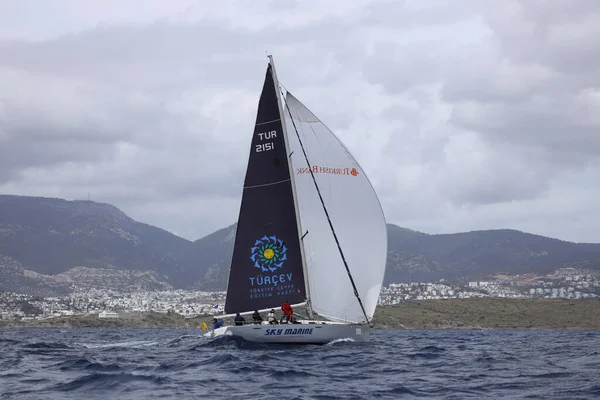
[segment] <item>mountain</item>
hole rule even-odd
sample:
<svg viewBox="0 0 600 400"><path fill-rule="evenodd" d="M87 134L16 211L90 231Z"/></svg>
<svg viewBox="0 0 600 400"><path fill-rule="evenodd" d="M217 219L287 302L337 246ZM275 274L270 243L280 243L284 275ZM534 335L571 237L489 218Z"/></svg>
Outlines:
<svg viewBox="0 0 600 400"><path fill-rule="evenodd" d="M573 243L526 233L515 230L488 230L463 233L430 235L391 224L387 224L388 238L388 256L384 284L403 282L430 282L442 279L454 281L464 281L468 279L484 279L496 274L523 274L527 273L548 274L561 267L576 267L600 270L600 244L589 244ZM235 235L235 224L194 243L198 250L197 256L212 248L210 272L206 277L212 279L209 286L224 289Z"/></svg>
<svg viewBox="0 0 600 400"><path fill-rule="evenodd" d="M2 268L4 275L9 275L6 266L10 265L10 282L3 279L0 285L0 290L17 285L31 286L31 280L48 281L44 276L56 277L78 267L84 267L108 270L106 275L98 279L108 279L109 271L128 270L136 277L142 272L153 271L155 276L150 281L161 281L177 287L186 281L182 273L191 267L180 263L181 254L187 250L192 243L164 230L134 221L114 206L88 201L68 201L60 199L3 195L0 198L0 255L4 260ZM73 283L72 277L66 276L54 285L59 292L66 290L63 286Z"/></svg>
<svg viewBox="0 0 600 400"><path fill-rule="evenodd" d="M480 279L496 274L522 274L527 273L548 274L560 267L572 267L600 269L600 244L573 243L508 229L476 231L463 233L430 235L405 229L392 225L388 225L388 257L385 282L432 281L443 279L451 280Z"/></svg>
<svg viewBox="0 0 600 400"><path fill-rule="evenodd" d="M51 198L0 195L0 290L13 291L45 295L65 293L74 289L107 288L118 290L151 290L173 288L191 288L209 290L225 290L236 228L235 224L192 242L155 227L135 221L114 206L90 201L69 201ZM567 242L512 230L490 230L451 234L431 235L388 224L388 257L385 284L396 282L477 279L500 273L550 273L557 268L567 266L600 269L600 244L583 244Z"/></svg>
<svg viewBox="0 0 600 400"><path fill-rule="evenodd" d="M199 260L201 260L200 266L195 271L195 279L200 282L195 286L207 290L225 290L227 283L229 271L229 266L232 258L234 241L236 232L237 223L217 231L203 238L193 242L189 251L183 259L186 265L197 265Z"/></svg>

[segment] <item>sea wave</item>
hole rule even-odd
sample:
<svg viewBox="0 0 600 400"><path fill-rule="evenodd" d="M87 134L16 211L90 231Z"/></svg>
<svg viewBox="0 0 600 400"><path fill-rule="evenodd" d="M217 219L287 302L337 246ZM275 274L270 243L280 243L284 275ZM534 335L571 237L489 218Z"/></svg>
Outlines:
<svg viewBox="0 0 600 400"><path fill-rule="evenodd" d="M237 397L313 399L398 398L428 397L446 399L481 398L571 398L592 399L600 397L600 335L596 332L503 330L493 331L446 330L442 331L374 330L371 342L361 343L341 339L325 345L292 346L259 344L232 337L204 338L196 330L158 329L61 329L4 329L0 341L0 399L85 399L104 398L135 399L168 398L228 398Z"/></svg>

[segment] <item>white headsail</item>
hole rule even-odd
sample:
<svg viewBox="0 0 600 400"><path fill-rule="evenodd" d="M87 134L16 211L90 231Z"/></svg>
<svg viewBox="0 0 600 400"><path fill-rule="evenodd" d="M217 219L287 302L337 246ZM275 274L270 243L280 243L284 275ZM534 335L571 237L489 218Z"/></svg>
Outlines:
<svg viewBox="0 0 600 400"><path fill-rule="evenodd" d="M309 232L304 236L303 242L311 304L314 311L328 319L344 322L364 322L364 314L356 297L313 181L305 156L306 155L339 241L368 318L373 317L384 276L387 252L387 233L384 215L376 194L366 175L357 162L337 137L309 110L291 94L287 93L286 98L285 115L299 211L303 232ZM300 144L296 132L300 135Z"/></svg>

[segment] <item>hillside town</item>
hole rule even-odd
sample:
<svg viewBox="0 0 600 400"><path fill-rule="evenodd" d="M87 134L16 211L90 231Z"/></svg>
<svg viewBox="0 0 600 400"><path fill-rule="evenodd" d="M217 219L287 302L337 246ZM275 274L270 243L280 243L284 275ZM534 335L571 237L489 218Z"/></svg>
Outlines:
<svg viewBox="0 0 600 400"><path fill-rule="evenodd" d="M382 289L379 299L379 305L393 305L405 301L462 298L493 297L523 299L579 299L596 298L600 296L600 279L597 272L581 271L571 268L558 269L554 274L541 279L534 276L521 275L509 276L498 276L495 280L479 281L471 281L464 285L452 285L442 281L434 283L404 283L392 284Z"/></svg>
<svg viewBox="0 0 600 400"><path fill-rule="evenodd" d="M142 291L127 293L120 293L112 290L90 289L81 289L63 297L38 297L30 295L7 292L0 292L0 320L34 320L67 315L84 314L97 314L102 318L118 318L119 312L143 312L176 313L188 318L206 315L223 313L226 292L188 291L182 290ZM490 297L529 299L569 299L574 300L600 297L600 274L596 271L583 270L572 268L557 269L553 274L542 277L531 275L501 275L485 281L471 281L464 284L452 284L444 281L420 283L393 283L382 288L379 299L379 305L394 305L406 301L444 299Z"/></svg>

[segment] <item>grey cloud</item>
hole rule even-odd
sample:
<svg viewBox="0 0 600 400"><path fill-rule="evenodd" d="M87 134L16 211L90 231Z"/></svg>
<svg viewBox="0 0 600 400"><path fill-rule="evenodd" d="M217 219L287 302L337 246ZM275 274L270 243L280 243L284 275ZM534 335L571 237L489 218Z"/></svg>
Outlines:
<svg viewBox="0 0 600 400"><path fill-rule="evenodd" d="M536 1L517 1L511 0L495 7L487 6L483 14L498 40L503 53L519 61L528 62L534 61L551 64L563 72L571 72L587 70L597 62L600 51L598 44L599 19L598 4L592 0L575 0L567 2L558 2L546 0Z"/></svg>
<svg viewBox="0 0 600 400"><path fill-rule="evenodd" d="M389 221L432 232L495 227L527 220L527 208L563 190L575 198L585 197L585 185L568 187L569 175L598 169L598 100L592 89L598 87L597 5L596 1L553 2L539 1L412 1L340 1L324 7L320 1L241 3L154 3L142 12L123 5L115 16L98 3L90 10L61 3L50 13L82 17L68 29L52 26L52 17L30 34L38 40L0 41L0 189L18 193L80 198L92 192L92 199L114 203L132 216L194 239L235 221L256 107L265 67L265 49L273 53L282 83L302 100L352 148L380 192ZM539 221L561 202L548 200L548 209L534 217ZM7 30L25 32L14 23ZM532 228L542 226L531 219Z"/></svg>
<svg viewBox="0 0 600 400"><path fill-rule="evenodd" d="M540 93L550 93L559 94L565 90L564 86L557 85L557 79L561 78L551 67L536 63L516 63L506 58L504 54L500 53L492 40L486 40L483 45L473 45L465 46L459 54L455 54L447 61L444 72L444 84L442 93L444 100L452 103L464 101L499 103L505 102L510 104L515 102L528 101L534 96Z"/></svg>
<svg viewBox="0 0 600 400"><path fill-rule="evenodd" d="M480 104L476 103L460 103L455 106L453 113L452 121L469 130L481 132L482 136L494 142L507 142L534 147L538 146L547 148L555 152L576 152L585 158L600 156L600 136L596 134L600 129L600 124L593 122L587 125L581 122L586 119L591 119L597 111L592 108L586 109L576 97L566 96L561 99L542 99L520 103L507 104L497 103Z"/></svg>
<svg viewBox="0 0 600 400"><path fill-rule="evenodd" d="M459 42L452 50L444 42L428 38L404 44L394 43L377 47L365 74L371 82L384 85L386 90L410 95L413 86L443 82L443 99L454 106L451 122L462 128L479 133L493 143L500 142L520 143L525 146L540 146L559 153L581 151L588 154L584 159L598 155L598 135L593 135L600 127L596 117L597 102L579 91L598 86L600 63L600 48L594 34L600 23L597 3L587 1L564 3L532 1L508 1L501 4L487 3L485 7L465 7L445 17L441 15L445 9L427 10L431 18L443 18L447 22L462 18L473 18L473 12L482 13L492 29L492 36L483 36L479 42L461 46ZM556 159L568 160L566 156L557 154ZM393 18L395 11L390 11L385 18ZM567 68L570 61L578 68Z"/></svg>
<svg viewBox="0 0 600 400"><path fill-rule="evenodd" d="M484 152L484 156L467 161L468 169L459 171L447 171L450 176L446 176L445 186L450 198L459 205L481 205L533 199L548 191L550 187L549 181L557 175L557 171L550 169L541 169L529 163L526 156L532 154L522 154L523 150L510 145L505 146L474 148L475 152Z"/></svg>
<svg viewBox="0 0 600 400"><path fill-rule="evenodd" d="M385 1L374 1L369 4L361 18L361 22L371 25L380 26L390 26L402 30L407 30L429 26L441 27L439 26L452 24L459 20L471 17L473 13L481 8L481 2L474 0L469 0L458 2L451 0L430 0L426 2L416 0L387 0Z"/></svg>
<svg viewBox="0 0 600 400"><path fill-rule="evenodd" d="M490 2L483 14L491 29L492 36L485 38L485 48L473 45L470 51L461 53L462 61L447 71L443 94L444 100L454 104L450 122L459 128L478 133L490 149L498 148L513 149L502 153L508 161L521 167L506 181L496 182L487 189L485 184L464 192L460 197L465 201L485 203L487 197L494 199L495 188L502 188L508 199L534 198L547 190L559 174L570 169L584 169L588 165L597 163L600 158L600 122L597 116L600 105L594 91L599 83L596 71L600 70L600 47L595 39L600 21L598 3L586 1L579 2L511 1L492 7ZM499 167L487 172L488 176L502 179L504 168Z"/></svg>
<svg viewBox="0 0 600 400"><path fill-rule="evenodd" d="M373 54L365 64L365 76L371 83L384 85L386 90L392 93L402 93L415 86L434 83L440 78L440 61L444 58L439 43L432 41L425 41L400 45L390 41L377 43L373 49Z"/></svg>
<svg viewBox="0 0 600 400"><path fill-rule="evenodd" d="M4 91L0 97L3 112L0 125L4 138L0 153L0 158L3 168L4 178L12 177L22 168L29 166L42 168L67 162L80 162L87 163L115 158L118 143L136 142L143 147L163 147L169 136L181 138L180 134L172 135L185 129L176 118L170 117L166 105L152 101L146 102L138 102L126 93L104 92L101 87L88 93L81 94L86 88L77 88L71 92L64 88L61 93L54 95L53 91L58 90L46 81L39 80L32 90L41 93L36 97L35 95L20 97L18 93ZM210 124L205 123L198 130L210 128ZM29 79L27 75L18 75L23 80ZM0 86L8 86L0 78Z"/></svg>
<svg viewBox="0 0 600 400"><path fill-rule="evenodd" d="M246 86L255 82L242 66L250 66L258 58L264 58L265 51L272 51L281 61L281 66L288 64L286 54L297 54L294 59L305 72L300 79L310 79L315 64L322 65L323 54L336 51L339 40L352 30L351 24L335 20L325 19L311 24L308 30L301 26L287 27L283 25L261 30L247 30L239 28L228 28L216 22L178 24L163 22L139 26L115 25L100 27L77 34L72 34L46 42L33 42L11 41L0 45L0 64L32 71L87 78L102 81L116 81L128 88L150 90L181 90L185 84L215 84L224 80L215 81L214 76L225 77L237 86ZM311 43L318 40L321 50L316 50Z"/></svg>

